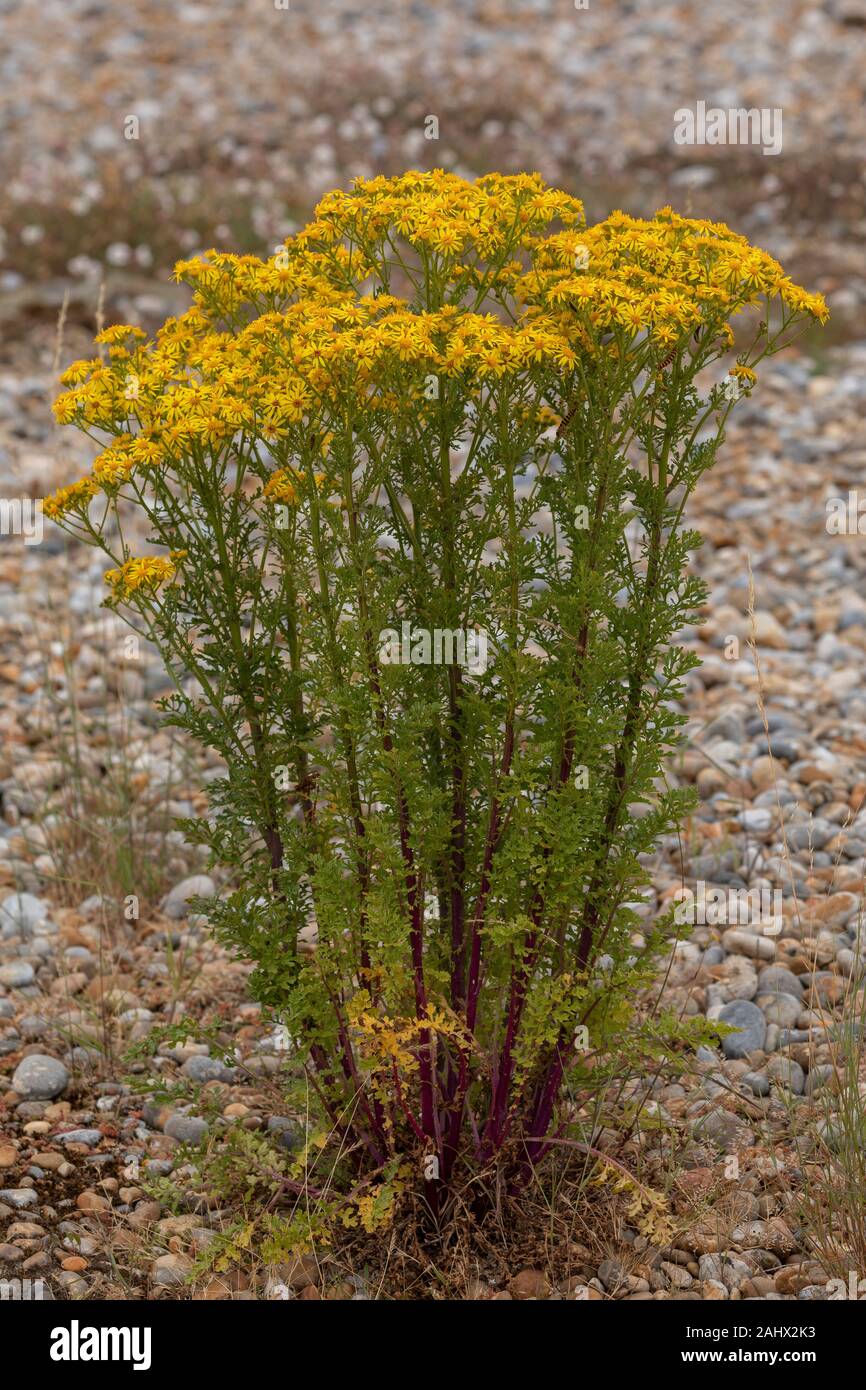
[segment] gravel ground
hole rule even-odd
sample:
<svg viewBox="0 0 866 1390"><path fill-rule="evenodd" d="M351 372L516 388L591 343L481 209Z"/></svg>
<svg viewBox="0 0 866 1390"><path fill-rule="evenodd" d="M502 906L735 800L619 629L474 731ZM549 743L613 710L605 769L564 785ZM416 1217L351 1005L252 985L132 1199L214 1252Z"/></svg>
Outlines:
<svg viewBox="0 0 866 1390"><path fill-rule="evenodd" d="M180 254L211 244L260 250L285 235L325 190L360 174L441 165L463 172L533 168L585 198L591 217L603 217L613 205L643 215L668 202L728 221L778 255L795 278L827 293L837 334L854 331L866 293L863 256L866 23L865 0L733 0L719 8L694 0L591 0L584 11L567 0L451 0L436 5L400 0L360 6L348 0L294 0L283 10L266 0L222 0L173 6L151 0L130 10L86 0L45 0L36 26L29 5L2 0L4 51L0 61L0 222L5 231L7 292L70 273L81 289L111 268L146 278ZM759 146L677 145L673 113L703 100L708 106L780 109L783 118L781 154L768 157ZM427 116L438 118L438 139L428 139Z"/></svg>
<svg viewBox="0 0 866 1390"><path fill-rule="evenodd" d="M594 215L617 203L639 213L668 201L725 219L766 245L833 308L837 344L775 361L737 414L711 482L695 498L691 516L706 538L695 564L710 586L705 626L685 636L704 659L687 690L688 744L671 775L699 787L700 806L681 840L661 845L640 915L650 919L678 888L776 891L774 930L725 919L701 925L673 955L658 995L684 1013L723 1018L741 1030L698 1055L687 1075L666 1071L631 1088L655 1123L635 1143L661 1185L673 1151L680 1156L673 1200L684 1233L657 1247L631 1229L605 1260L577 1246L568 1278L552 1282L535 1267L479 1278L472 1297L825 1298L825 1279L794 1213L803 1177L801 1134L834 1135L832 1069L852 989L866 968L859 932L866 858L866 563L858 535L830 534L826 504L858 487L866 462L866 349L857 320L866 292L862 163L866 10L861 0L711 7L695 3L565 4L303 4L144 4L133 13L82 0L44 6L37 33L24 6L0 0L4 31L0 101L0 222L6 230L0 278L0 496L42 495L85 470L88 444L50 423L57 367L86 353L101 279L109 277L101 313L147 323L178 307L161 273L174 254L214 243L264 248L305 215L317 194L355 174L437 163L460 170L533 167L585 197ZM198 813L213 765L160 732L152 701L164 687L159 658L144 645L132 655L100 608L102 564L48 528L43 545L0 548L0 1230L0 1277L42 1278L54 1297L189 1297L186 1277L224 1218L206 1203L170 1217L146 1186L154 1176L184 1178L185 1144L208 1142L233 1126L274 1130L297 1142L297 1118L281 1113L279 1044L246 993L247 968L228 959L184 905L201 863L170 827L173 816ZM677 147L672 112L698 101L783 108L784 152ZM367 1297L364 1286L305 1263L295 1269L209 1276L195 1284L196 1297ZM214 1041L171 1048L130 1075L123 1049L187 1015ZM439 116L439 142L424 141L424 117ZM52 316L66 294L68 309L61 343ZM140 895L138 923L123 919L129 893ZM140 140L123 140L127 115L140 117ZM113 853L118 823L128 828L128 854ZM738 1181L724 1180L730 1156L739 1158Z"/></svg>

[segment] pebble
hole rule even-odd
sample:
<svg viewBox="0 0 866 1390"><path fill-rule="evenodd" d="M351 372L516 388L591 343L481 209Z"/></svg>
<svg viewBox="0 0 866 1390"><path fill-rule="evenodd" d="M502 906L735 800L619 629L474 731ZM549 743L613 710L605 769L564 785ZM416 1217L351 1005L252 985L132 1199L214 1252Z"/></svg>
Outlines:
<svg viewBox="0 0 866 1390"><path fill-rule="evenodd" d="M80 1211L89 1214L102 1214L111 1210L111 1201L103 1195L90 1190L85 1190L80 1193L76 1199L76 1205Z"/></svg>
<svg viewBox="0 0 866 1390"><path fill-rule="evenodd" d="M80 1128L63 1132L56 1136L58 1142L65 1144L71 1143L76 1144L82 1144L92 1147L99 1144L105 1138L101 1130L90 1128Z"/></svg>
<svg viewBox="0 0 866 1390"><path fill-rule="evenodd" d="M767 1022L775 1024L781 1028L792 1029L797 1023L802 1011L801 1001L793 996L785 993L776 993L768 995L759 995L756 1000L757 1005L763 1012Z"/></svg>
<svg viewBox="0 0 866 1390"><path fill-rule="evenodd" d="M804 1091L805 1077L803 1069L797 1062L785 1057L777 1056L769 1060L766 1067L766 1073L772 1080L776 1081L797 1095L801 1095Z"/></svg>
<svg viewBox="0 0 866 1390"><path fill-rule="evenodd" d="M746 1000L737 999L722 1007L718 1016L720 1021L738 1030L725 1036L722 1041L722 1049L727 1058L741 1058L763 1047L767 1025L765 1016L756 1005Z"/></svg>
<svg viewBox="0 0 866 1390"><path fill-rule="evenodd" d="M167 896L163 904L163 910L168 917L174 919L180 919L187 916L188 902L195 897L214 897L217 890L213 879L206 875L194 875L184 880L175 886Z"/></svg>
<svg viewBox="0 0 866 1390"><path fill-rule="evenodd" d="M739 953L753 959L772 960L776 952L774 941L769 937L735 929L725 932L721 943L727 952Z"/></svg>
<svg viewBox="0 0 866 1390"><path fill-rule="evenodd" d="M22 1209L37 1204L37 1194L35 1190L30 1188L23 1188L19 1189L0 1189L0 1203L7 1203L16 1208Z"/></svg>
<svg viewBox="0 0 866 1390"><path fill-rule="evenodd" d="M21 961L16 961L0 966L0 985L16 989L31 985L35 978L35 972L33 967L29 962Z"/></svg>
<svg viewBox="0 0 866 1390"><path fill-rule="evenodd" d="M205 1056L194 1056L187 1059L181 1068L182 1074L196 1083L203 1084L216 1080L222 1081L231 1079L232 1074L231 1070L218 1060Z"/></svg>
<svg viewBox="0 0 866 1390"><path fill-rule="evenodd" d="M169 1117L164 1126L164 1133L183 1143L196 1146L200 1145L209 1134L209 1125L203 1119L175 1114Z"/></svg>
<svg viewBox="0 0 866 1390"><path fill-rule="evenodd" d="M26 1100L51 1100L62 1094L69 1084L70 1074L65 1065L54 1057L40 1054L30 1054L20 1062L12 1077L12 1087Z"/></svg>
<svg viewBox="0 0 866 1390"><path fill-rule="evenodd" d="M758 977L755 968L747 957L738 955L729 955L717 973L724 982L726 1002L733 999L753 999L758 987Z"/></svg>
<svg viewBox="0 0 866 1390"><path fill-rule="evenodd" d="M6 938L32 936L35 930L43 924L48 915L47 907L39 898L29 893L17 893L4 898L0 905L0 936Z"/></svg>
<svg viewBox="0 0 866 1390"><path fill-rule="evenodd" d="M768 1076L762 1072L748 1072L742 1078L742 1083L748 1086L756 1096L765 1096L769 1094L770 1090L770 1082Z"/></svg>
<svg viewBox="0 0 866 1390"><path fill-rule="evenodd" d="M830 1064L821 1064L811 1068L806 1078L804 1088L805 1094L810 1096L823 1087L829 1084L835 1073L834 1067Z"/></svg>
<svg viewBox="0 0 866 1390"><path fill-rule="evenodd" d="M703 1140L709 1140L719 1148L727 1152L740 1148L750 1147L754 1140L754 1134L739 1116L723 1109L713 1109L698 1120L692 1128L696 1137Z"/></svg>
<svg viewBox="0 0 866 1390"><path fill-rule="evenodd" d="M758 978L758 989L762 996L774 993L784 993L799 999L803 995L803 984L800 978L784 967L779 965L773 965L762 969Z"/></svg>
<svg viewBox="0 0 866 1390"><path fill-rule="evenodd" d="M153 1263L151 1269L151 1277L155 1285L166 1287L176 1286L185 1283L192 1268L192 1263L187 1256L177 1253L170 1253L158 1257Z"/></svg>
<svg viewBox="0 0 866 1390"><path fill-rule="evenodd" d="M267 1131L278 1134L278 1142L281 1147L291 1152L295 1152L303 1146L305 1139L303 1128L293 1119L282 1116L271 1116L267 1123Z"/></svg>
<svg viewBox="0 0 866 1390"><path fill-rule="evenodd" d="M513 1299L526 1301L545 1299L549 1297L550 1289L547 1277L542 1270L534 1269L524 1269L512 1278L508 1285L508 1289Z"/></svg>

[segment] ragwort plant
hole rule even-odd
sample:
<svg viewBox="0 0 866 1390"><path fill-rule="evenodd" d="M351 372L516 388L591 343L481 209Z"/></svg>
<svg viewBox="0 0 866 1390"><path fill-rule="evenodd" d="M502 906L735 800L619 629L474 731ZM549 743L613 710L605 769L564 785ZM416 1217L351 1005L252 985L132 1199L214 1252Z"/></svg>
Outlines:
<svg viewBox="0 0 866 1390"><path fill-rule="evenodd" d="M103 446L91 475L47 500L44 511L110 558L108 601L158 642L177 687L165 715L223 756L229 773L212 787L211 815L184 828L235 873L235 890L208 908L215 932L255 963L254 986L304 1053L311 1082L362 1183L411 1160L431 1207L441 1210L457 1173L496 1167L517 1190L568 1131L568 1100L592 1092L597 1062L635 1028L634 999L671 924L644 931L629 904L647 881L646 854L682 820L689 793L663 786L663 761L679 739L678 699L696 658L673 641L706 597L685 563L700 538L682 524L686 500L713 462L729 411L798 323L827 317L822 299L793 285L775 261L720 224L684 219L667 207L645 222L619 212L588 228L579 202L530 175L483 177L473 184L442 171L368 180L325 197L311 223L268 260L211 253L176 268L194 292L192 307L148 341L139 329L116 325L98 337L108 355L70 367L55 411ZM729 373L711 371L734 347L731 319L752 309L749 336ZM146 519L155 553L133 556L124 530L134 509ZM488 661L467 661L458 638L482 633ZM429 634L448 634L443 658L430 660Z"/></svg>

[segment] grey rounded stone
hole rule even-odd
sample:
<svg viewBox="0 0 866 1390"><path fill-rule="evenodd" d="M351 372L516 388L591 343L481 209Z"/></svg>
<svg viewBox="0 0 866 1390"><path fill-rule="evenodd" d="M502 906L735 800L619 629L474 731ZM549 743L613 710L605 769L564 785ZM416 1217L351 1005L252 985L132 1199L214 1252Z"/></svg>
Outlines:
<svg viewBox="0 0 866 1390"><path fill-rule="evenodd" d="M607 1290L611 1290L626 1282L627 1275L621 1263L615 1259L604 1259L598 1267L598 1278Z"/></svg>
<svg viewBox="0 0 866 1390"><path fill-rule="evenodd" d="M794 1060L781 1056L775 1055L768 1061L766 1069L768 1075L772 1080L785 1087L797 1095L801 1095L804 1089L805 1075L801 1066Z"/></svg>
<svg viewBox="0 0 866 1390"><path fill-rule="evenodd" d="M58 1281L64 1292L74 1298L81 1298L86 1295L90 1287L85 1279L73 1271L62 1270L58 1276Z"/></svg>
<svg viewBox="0 0 866 1390"><path fill-rule="evenodd" d="M304 1139L302 1128L296 1121L284 1116L270 1116L267 1125L268 1130L278 1136L278 1144L289 1152L293 1152L297 1150L303 1145Z"/></svg>
<svg viewBox="0 0 866 1390"><path fill-rule="evenodd" d="M34 1188L23 1188L21 1189L0 1189L0 1202L4 1202L16 1208L22 1209L37 1204L37 1194Z"/></svg>
<svg viewBox="0 0 866 1390"><path fill-rule="evenodd" d="M709 1112L694 1124L693 1135L700 1140L708 1140L722 1149L729 1151L737 1147L749 1147L754 1141L754 1134L744 1123L740 1117L724 1109L717 1109Z"/></svg>
<svg viewBox="0 0 866 1390"><path fill-rule="evenodd" d="M175 886L166 897L163 906L163 910L168 917L177 920L187 916L187 906L189 901L196 897L204 897L211 898L216 895L217 889L213 879L207 875L193 875Z"/></svg>
<svg viewBox="0 0 866 1390"><path fill-rule="evenodd" d="M866 957L862 954L843 947L837 951L836 959L842 973L847 976L853 976L858 979L862 976L866 967Z"/></svg>
<svg viewBox="0 0 866 1390"><path fill-rule="evenodd" d="M55 1137L62 1143L79 1143L91 1146L99 1144L104 1136L100 1130L92 1128L79 1128L62 1133Z"/></svg>
<svg viewBox="0 0 866 1390"><path fill-rule="evenodd" d="M155 1285L166 1287L181 1285L185 1282L192 1268L192 1264L188 1257L180 1254L169 1254L158 1257L154 1262L151 1271L151 1276Z"/></svg>
<svg viewBox="0 0 866 1390"><path fill-rule="evenodd" d="M791 995L799 999L803 992L803 985L799 977L785 967L778 965L770 965L760 971L758 983L758 993L762 995L774 993L783 993Z"/></svg>
<svg viewBox="0 0 866 1390"><path fill-rule="evenodd" d="M774 941L768 937L754 932L733 928L725 932L721 943L729 953L741 954L753 959L770 961L775 957L776 949Z"/></svg>
<svg viewBox="0 0 866 1390"><path fill-rule="evenodd" d="M0 933L5 939L17 936L28 937L48 916L48 909L41 900L31 893L18 893L6 897L0 904Z"/></svg>
<svg viewBox="0 0 866 1390"><path fill-rule="evenodd" d="M75 1045L69 1051L67 1055L68 1060L71 1065L84 1068L91 1068L102 1061L103 1054L98 1048Z"/></svg>
<svg viewBox="0 0 866 1390"><path fill-rule="evenodd" d="M805 1082L805 1094L810 1096L820 1089L826 1086L834 1074L834 1067L830 1064L820 1064L815 1066L810 1070Z"/></svg>
<svg viewBox="0 0 866 1390"><path fill-rule="evenodd" d="M746 956L732 955L723 963L721 979L725 990L723 1002L729 1002L734 999L753 999L758 989L758 978L754 965Z"/></svg>
<svg viewBox="0 0 866 1390"><path fill-rule="evenodd" d="M23 1037L37 1039L49 1031L51 1026L49 1021L38 1015L27 1015L19 1020L18 1027Z"/></svg>
<svg viewBox="0 0 866 1390"><path fill-rule="evenodd" d="M182 1143L198 1146L203 1142L209 1131L208 1123L204 1120L196 1117L174 1114L169 1117L164 1126L164 1133Z"/></svg>
<svg viewBox="0 0 866 1390"><path fill-rule="evenodd" d="M701 1084L701 1092L709 1098L711 1098L729 1092L729 1084L728 1080L722 1072L716 1072L705 1077Z"/></svg>
<svg viewBox="0 0 866 1390"><path fill-rule="evenodd" d="M267 1076L275 1074L279 1071L283 1064L280 1056L270 1055L257 1055L249 1057L245 1063L245 1071L251 1075L260 1076Z"/></svg>
<svg viewBox="0 0 866 1390"><path fill-rule="evenodd" d="M89 964L96 964L96 959L93 954L88 948L80 946L72 946L65 949L64 953L64 958L70 966L75 965L79 968Z"/></svg>
<svg viewBox="0 0 866 1390"><path fill-rule="evenodd" d="M789 762L795 762L799 756L799 746L790 739L778 736L771 736L769 743L769 750L773 758Z"/></svg>
<svg viewBox="0 0 866 1390"><path fill-rule="evenodd" d="M838 833L838 827L816 817L804 824L789 827L787 833L788 842L790 847L802 851L810 848L817 851L822 849L829 839Z"/></svg>
<svg viewBox="0 0 866 1390"><path fill-rule="evenodd" d="M770 1090L770 1082L766 1074L760 1072L751 1072L744 1075L741 1079L743 1084L747 1085L755 1096L765 1096L769 1094Z"/></svg>
<svg viewBox="0 0 866 1390"><path fill-rule="evenodd" d="M23 1100L16 1106L15 1111L17 1117L21 1120L27 1122L32 1120L43 1119L47 1108L47 1102L42 1100Z"/></svg>
<svg viewBox="0 0 866 1390"><path fill-rule="evenodd" d="M722 1047L726 1057L736 1059L745 1057L750 1053L763 1047L768 1022L761 1010L754 1004L746 1000L739 999L732 1001L723 1007L719 1015L719 1021L739 1030L726 1036L722 1041Z"/></svg>
<svg viewBox="0 0 866 1390"><path fill-rule="evenodd" d="M174 1166L173 1161L165 1159L147 1159L144 1164L144 1169L150 1176L157 1177L162 1177L169 1176L173 1170Z"/></svg>
<svg viewBox="0 0 866 1390"><path fill-rule="evenodd" d="M229 1070L218 1060L207 1056L198 1055L188 1058L181 1068L182 1074L201 1085L214 1080L223 1080Z"/></svg>
<svg viewBox="0 0 866 1390"><path fill-rule="evenodd" d="M34 982L35 974L33 966L25 961L12 961L0 967L0 983L8 988L22 988L30 985Z"/></svg>
<svg viewBox="0 0 866 1390"><path fill-rule="evenodd" d="M781 1028L791 1029L795 1027L802 1011L802 1004L800 999L786 993L776 994L759 994L756 1000L757 1005L763 1011L768 1023L772 1023Z"/></svg>
<svg viewBox="0 0 866 1390"><path fill-rule="evenodd" d="M62 1094L70 1082L70 1075L65 1065L54 1057L40 1054L31 1054L21 1061L12 1078L12 1087L26 1100L51 1100Z"/></svg>
<svg viewBox="0 0 866 1390"><path fill-rule="evenodd" d="M271 1115L267 1122L267 1129L272 1132L279 1132L290 1129L295 1126L296 1122L289 1117L280 1115Z"/></svg>
<svg viewBox="0 0 866 1390"><path fill-rule="evenodd" d="M135 1007L124 1011L118 1017L118 1023L129 1025L139 1022L148 1022L153 1020L154 1016L151 1010L141 1007Z"/></svg>
<svg viewBox="0 0 866 1390"><path fill-rule="evenodd" d="M109 900L105 899L99 894L95 894L89 896L80 903L77 910L84 916L90 916L99 912L104 909L109 910L116 905L112 904Z"/></svg>

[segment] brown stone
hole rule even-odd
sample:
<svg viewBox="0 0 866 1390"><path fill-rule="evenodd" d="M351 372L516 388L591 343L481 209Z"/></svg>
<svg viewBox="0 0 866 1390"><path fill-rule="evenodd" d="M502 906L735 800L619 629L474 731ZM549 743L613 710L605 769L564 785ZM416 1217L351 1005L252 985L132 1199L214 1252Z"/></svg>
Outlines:
<svg viewBox="0 0 866 1390"><path fill-rule="evenodd" d="M26 1274L38 1269L47 1269L51 1263L48 1253L44 1251L38 1251L28 1256L21 1265L21 1271Z"/></svg>
<svg viewBox="0 0 866 1390"><path fill-rule="evenodd" d="M508 1289L514 1299L521 1300L534 1300L549 1298L550 1288L545 1272L536 1269L528 1268L521 1271L511 1279L508 1285Z"/></svg>
<svg viewBox="0 0 866 1390"><path fill-rule="evenodd" d="M193 1301L217 1301L230 1300L234 1292L224 1277L214 1277L205 1285L193 1295Z"/></svg>
<svg viewBox="0 0 866 1390"><path fill-rule="evenodd" d="M76 1204L80 1211L90 1214L101 1214L110 1211L111 1203L107 1198L90 1190L84 1190L76 1200Z"/></svg>
<svg viewBox="0 0 866 1390"><path fill-rule="evenodd" d="M160 1218L162 1210L161 1205L157 1202L142 1202L135 1209L128 1218L130 1226L135 1230L139 1230L155 1222Z"/></svg>
<svg viewBox="0 0 866 1390"><path fill-rule="evenodd" d="M311 1254L305 1254L286 1264L278 1265L277 1270L278 1279L294 1291L298 1292L311 1285L318 1285L321 1281L321 1273L318 1262L315 1256Z"/></svg>
<svg viewBox="0 0 866 1390"><path fill-rule="evenodd" d="M326 1288L324 1295L325 1300L338 1301L344 1301L351 1300L354 1296L355 1291L352 1285L345 1281L339 1281Z"/></svg>
<svg viewBox="0 0 866 1390"><path fill-rule="evenodd" d="M777 1293L787 1296L796 1296L806 1286L825 1283L828 1277L813 1261L806 1258L797 1257L793 1262L785 1265L776 1272L771 1286Z"/></svg>
<svg viewBox="0 0 866 1390"><path fill-rule="evenodd" d="M33 1158L33 1163L37 1166L52 1171L56 1171L62 1166L65 1161L64 1155L53 1151L48 1151L36 1153Z"/></svg>

